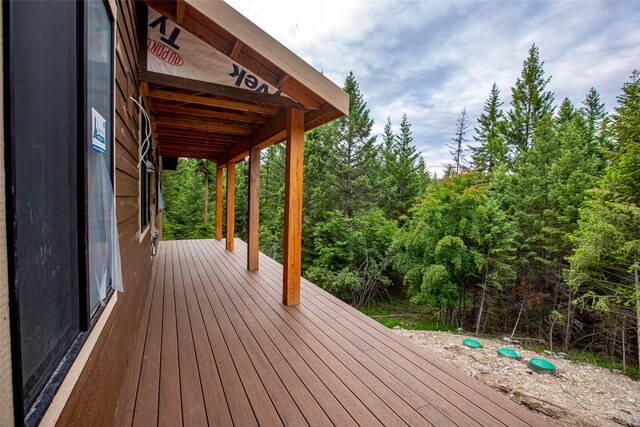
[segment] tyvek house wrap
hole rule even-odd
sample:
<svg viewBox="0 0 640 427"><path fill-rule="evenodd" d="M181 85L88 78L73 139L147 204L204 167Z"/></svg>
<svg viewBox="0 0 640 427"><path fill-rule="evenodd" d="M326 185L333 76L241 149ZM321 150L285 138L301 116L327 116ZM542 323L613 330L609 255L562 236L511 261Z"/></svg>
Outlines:
<svg viewBox="0 0 640 427"><path fill-rule="evenodd" d="M253 91L265 94L285 96L280 90L265 81L247 68L236 63L224 54L209 45L170 20L149 7L147 35L147 70L153 72Z"/></svg>

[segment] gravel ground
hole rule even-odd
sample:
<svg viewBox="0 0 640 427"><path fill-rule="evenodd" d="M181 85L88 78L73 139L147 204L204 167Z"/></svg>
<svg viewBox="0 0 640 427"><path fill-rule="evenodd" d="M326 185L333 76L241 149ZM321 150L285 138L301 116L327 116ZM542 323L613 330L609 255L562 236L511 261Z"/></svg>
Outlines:
<svg viewBox="0 0 640 427"><path fill-rule="evenodd" d="M462 345L463 335L446 332L418 331L395 329L396 332L460 368L469 375L506 394L515 401L526 406L531 410L544 415L557 425L598 426L640 426L640 382L622 374L584 363L578 363L549 355L542 355L499 340L489 339L478 339L484 346L479 349L471 349ZM556 374L537 374L528 370L527 363L531 357L542 357L552 362L556 367ZM522 359L516 360L496 356L499 347L508 347L517 351Z"/></svg>

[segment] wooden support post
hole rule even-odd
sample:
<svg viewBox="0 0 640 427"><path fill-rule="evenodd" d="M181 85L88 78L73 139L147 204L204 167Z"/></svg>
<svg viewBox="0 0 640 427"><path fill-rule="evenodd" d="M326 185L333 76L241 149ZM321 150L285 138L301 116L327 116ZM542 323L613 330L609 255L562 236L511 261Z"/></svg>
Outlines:
<svg viewBox="0 0 640 427"><path fill-rule="evenodd" d="M229 252L234 250L234 224L235 202L235 163L227 163L227 177L226 210L226 248Z"/></svg>
<svg viewBox="0 0 640 427"><path fill-rule="evenodd" d="M287 305L299 304L300 299L301 249L302 205L304 146L304 111L299 109L288 109L287 114L286 145L285 195L283 266L283 303Z"/></svg>
<svg viewBox="0 0 640 427"><path fill-rule="evenodd" d="M222 239L222 218L223 210L222 206L223 190L223 169L219 164L216 169L216 200L215 235L215 239L219 241Z"/></svg>
<svg viewBox="0 0 640 427"><path fill-rule="evenodd" d="M247 262L247 269L250 271L257 271L259 267L259 204L260 182L260 148L255 148L250 150L249 163L248 209L247 240L248 245Z"/></svg>

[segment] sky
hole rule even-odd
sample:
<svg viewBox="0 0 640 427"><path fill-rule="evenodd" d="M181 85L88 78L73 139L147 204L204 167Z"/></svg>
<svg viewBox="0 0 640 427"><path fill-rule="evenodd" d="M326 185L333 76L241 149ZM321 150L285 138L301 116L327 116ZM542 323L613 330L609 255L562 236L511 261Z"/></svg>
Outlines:
<svg viewBox="0 0 640 427"><path fill-rule="evenodd" d="M505 112L509 108L511 89L520 73L529 49L534 42L539 48L546 75L551 77L548 89L554 92L557 106L566 96L578 107L591 86L597 89L608 110L612 112L621 87L634 69L640 69L640 0L614 1L467 1L330 0L227 0L230 5L341 87L349 72L353 71L375 123L372 133L380 135L388 116L397 130L404 112L412 125L414 143L431 171L441 176L444 165L451 162L449 147L460 112L466 107L472 125L466 139L473 145L473 130L494 81L500 87Z"/></svg>

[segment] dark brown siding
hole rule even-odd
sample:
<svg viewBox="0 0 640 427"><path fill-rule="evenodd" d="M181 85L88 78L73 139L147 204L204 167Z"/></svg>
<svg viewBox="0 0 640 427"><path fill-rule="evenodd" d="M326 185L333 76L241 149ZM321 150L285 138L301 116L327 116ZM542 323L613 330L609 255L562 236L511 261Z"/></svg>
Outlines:
<svg viewBox="0 0 640 427"><path fill-rule="evenodd" d="M136 325L141 325L151 276L150 247L150 235L148 231L143 240L139 240L138 171L136 167L138 154L138 109L128 98L132 96L137 99L139 95L139 84L137 76L138 56L138 38L136 6L131 2L119 0L117 4L116 61L115 116L116 140L115 160L116 164L116 190L117 214L124 285L124 293L118 295L118 301L58 421L58 425L93 425L100 426L119 425L120 408L129 404L127 390L120 390L124 379L140 354L141 336Z"/></svg>

